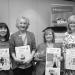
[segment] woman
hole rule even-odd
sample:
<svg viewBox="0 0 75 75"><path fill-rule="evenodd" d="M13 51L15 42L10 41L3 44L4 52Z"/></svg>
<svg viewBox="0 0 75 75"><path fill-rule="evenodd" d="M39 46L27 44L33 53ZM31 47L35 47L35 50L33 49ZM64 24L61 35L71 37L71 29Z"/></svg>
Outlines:
<svg viewBox="0 0 75 75"><path fill-rule="evenodd" d="M8 26L6 25L6 23L0 23L0 53L2 49L5 51L4 49L7 49L8 52L9 52L9 36L10 36L10 32L9 32ZM10 62L10 54L8 54L5 56L5 54L2 56L2 55L0 55L0 75L9 75L10 72L10 66L12 65L10 64L11 62ZM5 61L7 62L8 61L8 65L4 67ZM4 57L8 56L9 57L9 59L8 59L7 58L5 59ZM2 52L1 54L3 54ZM8 66L8 65L10 65ZM2 65L2 66L1 66ZM4 68L3 67L4 67Z"/></svg>
<svg viewBox="0 0 75 75"><path fill-rule="evenodd" d="M36 68L36 74L34 75L45 75L45 71L46 57L46 48L49 48L47 47L52 48L61 48L61 45L57 44L55 44L55 38L54 34L53 27L47 27L44 31L43 29L44 35L44 42L37 47L37 51L35 55L35 60L37 61ZM62 59L60 56L59 59L61 58ZM54 67L56 66L55 64Z"/></svg>
<svg viewBox="0 0 75 75"><path fill-rule="evenodd" d="M25 17L21 16L23 17L19 17L16 22L16 26L18 29L18 31L12 34L10 40L10 48L12 59L13 69L14 75L27 75L25 74L29 75L32 75L32 62L34 55L36 49L35 38L33 33L28 31L27 30L30 24L29 23L29 19ZM29 45L31 54L31 57L26 61L24 58L23 60L19 59L16 57L15 48L18 47L26 46Z"/></svg>
<svg viewBox="0 0 75 75"><path fill-rule="evenodd" d="M66 58L65 55L67 54L65 53L67 49L69 50L71 49L72 50L72 48L74 48L75 45L75 15L73 15L68 18L68 31L65 33L65 37L63 42L63 48L64 48L64 56ZM66 67L66 64L65 64L65 75L75 75L75 70L72 70L72 69ZM67 63L65 62L65 63ZM66 61L66 60L65 60Z"/></svg>

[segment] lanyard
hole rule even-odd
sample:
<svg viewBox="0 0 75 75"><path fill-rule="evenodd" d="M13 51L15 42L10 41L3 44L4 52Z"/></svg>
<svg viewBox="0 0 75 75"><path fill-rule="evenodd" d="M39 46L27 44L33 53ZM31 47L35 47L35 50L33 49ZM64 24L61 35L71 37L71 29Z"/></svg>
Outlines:
<svg viewBox="0 0 75 75"><path fill-rule="evenodd" d="M23 45L27 45L27 37L26 32L25 34L21 34L22 42L23 40Z"/></svg>

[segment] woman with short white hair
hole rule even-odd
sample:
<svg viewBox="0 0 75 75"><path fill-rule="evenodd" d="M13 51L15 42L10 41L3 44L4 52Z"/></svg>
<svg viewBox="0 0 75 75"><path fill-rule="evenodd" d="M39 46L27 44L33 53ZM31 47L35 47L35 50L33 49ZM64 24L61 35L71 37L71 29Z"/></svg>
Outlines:
<svg viewBox="0 0 75 75"><path fill-rule="evenodd" d="M12 59L12 64L13 68L12 66L14 74L15 75L32 75L32 62L35 52L36 48L35 37L33 33L28 31L27 30L30 24L29 21L29 19L23 16L18 18L17 18L16 22L16 26L18 29L18 31L12 34L10 40L10 48ZM26 61L24 57L23 60L17 58L15 54L15 47L26 46L29 45L31 54L31 57Z"/></svg>

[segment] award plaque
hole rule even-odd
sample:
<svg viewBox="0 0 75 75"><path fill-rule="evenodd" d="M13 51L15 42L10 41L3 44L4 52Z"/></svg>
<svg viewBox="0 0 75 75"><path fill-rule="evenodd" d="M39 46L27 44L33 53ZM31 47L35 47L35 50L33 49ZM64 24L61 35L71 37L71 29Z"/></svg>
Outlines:
<svg viewBox="0 0 75 75"><path fill-rule="evenodd" d="M46 53L46 70L45 75L60 75L60 62L59 57L61 57L61 49L59 48L47 48Z"/></svg>
<svg viewBox="0 0 75 75"><path fill-rule="evenodd" d="M15 47L16 55L17 58L23 60L25 59L27 61L31 56L30 46L28 45L25 46Z"/></svg>
<svg viewBox="0 0 75 75"><path fill-rule="evenodd" d="M0 70L9 70L10 68L10 57L9 52L9 48L1 48L0 51Z"/></svg>

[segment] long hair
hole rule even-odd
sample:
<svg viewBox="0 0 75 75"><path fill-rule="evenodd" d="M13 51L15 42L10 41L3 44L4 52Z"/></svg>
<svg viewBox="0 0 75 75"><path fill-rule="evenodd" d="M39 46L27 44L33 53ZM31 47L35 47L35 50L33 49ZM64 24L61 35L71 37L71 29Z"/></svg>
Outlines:
<svg viewBox="0 0 75 75"><path fill-rule="evenodd" d="M52 34L53 38L52 39L52 43L55 43L55 35L53 30L51 29ZM45 31L43 35L44 41L46 44L46 38L45 37L46 33Z"/></svg>
<svg viewBox="0 0 75 75"><path fill-rule="evenodd" d="M6 23L0 23L0 28L4 28L3 27L7 29L7 34L3 37L0 35L0 37L1 37L5 39L5 41L8 41L9 39L10 34L9 29Z"/></svg>

